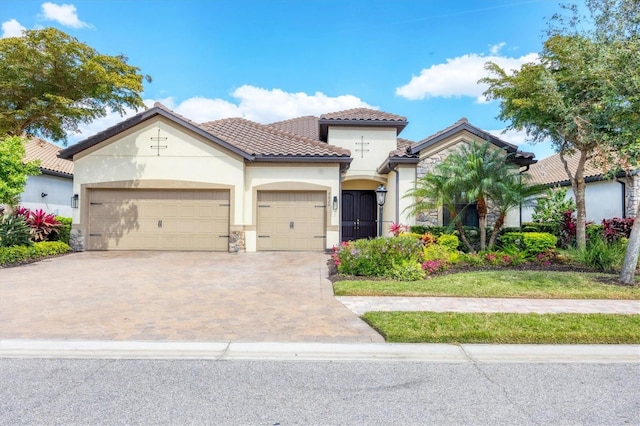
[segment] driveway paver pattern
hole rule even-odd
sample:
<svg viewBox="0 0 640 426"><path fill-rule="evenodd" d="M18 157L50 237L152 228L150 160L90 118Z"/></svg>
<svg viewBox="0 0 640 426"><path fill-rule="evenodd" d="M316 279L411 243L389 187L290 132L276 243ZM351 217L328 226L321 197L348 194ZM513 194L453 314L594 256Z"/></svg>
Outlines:
<svg viewBox="0 0 640 426"><path fill-rule="evenodd" d="M0 339L183 341L224 341L279 342L302 341L333 342L384 342L383 338L333 297L332 285L327 278L327 255L319 252L269 252L236 254L203 252L85 252L72 254L17 267L0 269Z"/></svg>

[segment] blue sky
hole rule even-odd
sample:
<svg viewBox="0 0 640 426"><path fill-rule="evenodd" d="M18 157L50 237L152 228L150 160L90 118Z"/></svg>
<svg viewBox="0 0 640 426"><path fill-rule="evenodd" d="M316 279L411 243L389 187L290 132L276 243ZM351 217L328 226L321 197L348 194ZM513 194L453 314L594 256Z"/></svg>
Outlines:
<svg viewBox="0 0 640 426"><path fill-rule="evenodd" d="M548 19L559 10L558 0L321 0L210 0L71 0L67 2L49 2L26 0L3 0L0 15L3 37L19 35L21 30L53 26L62 30L106 54L123 54L144 73L152 76L153 83L145 83L144 100L149 105L157 101L198 122L239 115L263 124L304 115L316 115L357 107L370 107L406 116L410 124L400 135L416 142L465 117L476 126L497 134L508 125L496 119L500 109L497 102L486 102L481 95L483 88L475 83L484 75L483 64L490 59L510 69L534 59L541 48ZM524 134L513 132L500 136L543 159L553 152L549 144L526 145ZM82 128L83 134L70 136L69 143L77 142L121 120L118 115L110 115Z"/></svg>

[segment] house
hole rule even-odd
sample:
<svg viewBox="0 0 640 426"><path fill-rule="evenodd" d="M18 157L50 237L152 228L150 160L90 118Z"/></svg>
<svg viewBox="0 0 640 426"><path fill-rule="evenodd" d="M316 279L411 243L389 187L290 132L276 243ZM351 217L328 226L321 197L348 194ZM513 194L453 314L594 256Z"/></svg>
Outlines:
<svg viewBox="0 0 640 426"><path fill-rule="evenodd" d="M25 156L24 161L40 160L41 175L28 177L25 189L21 195L19 205L33 210L40 209L53 214L67 217L71 217L72 211L70 200L73 193L73 162L67 159L57 158L61 148L36 137L31 137L25 144Z"/></svg>
<svg viewBox="0 0 640 426"><path fill-rule="evenodd" d="M604 219L618 217L635 217L640 199L640 177L636 170L628 175L621 173L614 176L607 176L601 167L597 165L592 161L588 161L585 165L584 177L585 181L586 220L599 223ZM567 197L574 198L573 190L559 153L557 153L539 161L531 166L529 171L532 183L553 187L557 186L568 187ZM577 168L579 157L578 153L565 155L569 168L573 174ZM534 206L528 206L521 209L522 222L531 222Z"/></svg>
<svg viewBox="0 0 640 426"><path fill-rule="evenodd" d="M487 140L513 154L518 164L525 166L534 162L533 154L518 152L516 147L471 125L465 118L437 134L416 143L399 137L408 123L405 117L375 110L362 108L326 114L319 117L307 116L264 125L240 118L231 118L198 124L156 103L153 107L62 151L60 157L74 162L73 193L78 205L73 210L72 244L76 250L191 250L231 251L292 250L325 250L345 240L376 236L382 222L384 233L391 222L412 223L438 223L442 218L441 211L422 218L409 217L404 211L413 201L403 197L419 177L459 144ZM376 188L386 187L386 200L381 208L377 203Z"/></svg>

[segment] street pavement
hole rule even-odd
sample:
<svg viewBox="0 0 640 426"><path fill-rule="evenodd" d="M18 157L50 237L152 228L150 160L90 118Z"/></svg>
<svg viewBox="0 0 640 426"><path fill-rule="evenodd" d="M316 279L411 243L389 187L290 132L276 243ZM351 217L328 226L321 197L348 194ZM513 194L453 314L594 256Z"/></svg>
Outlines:
<svg viewBox="0 0 640 426"><path fill-rule="evenodd" d="M259 361L76 359L2 359L0 381L0 424L95 425L203 424L230 425L430 425L640 425L640 363L622 364L445 363L380 361Z"/></svg>

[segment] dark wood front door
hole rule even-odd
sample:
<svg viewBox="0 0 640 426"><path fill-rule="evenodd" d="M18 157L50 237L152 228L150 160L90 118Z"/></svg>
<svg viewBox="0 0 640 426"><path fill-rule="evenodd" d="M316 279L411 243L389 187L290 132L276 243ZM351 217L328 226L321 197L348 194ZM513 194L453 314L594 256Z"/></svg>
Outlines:
<svg viewBox="0 0 640 426"><path fill-rule="evenodd" d="M346 241L367 238L373 238L377 236L376 217L376 209L377 205L375 191L346 190L342 192L342 220L341 224L342 234L342 241Z"/></svg>

